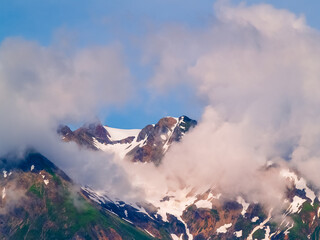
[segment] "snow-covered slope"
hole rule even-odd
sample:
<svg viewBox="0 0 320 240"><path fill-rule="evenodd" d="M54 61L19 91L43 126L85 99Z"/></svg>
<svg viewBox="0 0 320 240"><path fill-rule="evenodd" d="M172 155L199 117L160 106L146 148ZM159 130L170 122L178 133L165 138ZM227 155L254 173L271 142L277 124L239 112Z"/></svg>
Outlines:
<svg viewBox="0 0 320 240"><path fill-rule="evenodd" d="M105 126L104 127L108 132L110 135L110 139L112 142L111 144L105 143L100 142L99 140L94 137L93 138L93 142L94 146L98 149L106 152L115 154L121 159L122 159L131 151L135 148L138 147L143 147L146 139L141 139L143 140L138 141L138 136L141 131L142 130L136 129L129 129L131 130L123 129L118 129ZM122 141L120 140L125 140L126 139L129 141Z"/></svg>
<svg viewBox="0 0 320 240"><path fill-rule="evenodd" d="M103 126L110 135L110 140L113 141L119 141L126 138L131 137L137 137L141 129L122 129L114 128L107 126Z"/></svg>

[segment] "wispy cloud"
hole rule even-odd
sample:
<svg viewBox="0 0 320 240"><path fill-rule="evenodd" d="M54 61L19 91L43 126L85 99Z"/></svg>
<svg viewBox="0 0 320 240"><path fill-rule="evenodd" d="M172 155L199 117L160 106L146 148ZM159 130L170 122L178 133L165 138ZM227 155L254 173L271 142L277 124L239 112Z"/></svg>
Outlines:
<svg viewBox="0 0 320 240"><path fill-rule="evenodd" d="M55 46L44 47L34 42L14 38L10 38L1 43L0 48L0 114L1 118L0 131L0 155L2 156L12 151L22 150L31 147L43 154L60 167L79 183L90 184L99 188L110 189L111 192L117 191L119 195L129 191L130 185L122 168L113 162L113 156L90 152L86 150L81 150L74 144L64 144L57 134L57 127L61 122L84 121L93 119L102 107L124 103L133 96L134 88L130 72L124 62L120 45L114 45L65 51Z"/></svg>
<svg viewBox="0 0 320 240"><path fill-rule="evenodd" d="M257 174L257 170L268 160L279 162L286 161L295 166L314 183L319 183L318 169L320 164L319 140L320 136L320 94L320 33L307 25L303 17L298 17L288 11L276 9L269 5L247 6L243 4L233 6L220 1L215 7L215 18L203 28L190 28L174 25L164 26L163 30L149 35L143 45L144 59L154 70L154 77L148 82L153 92L187 87L205 101L207 106L198 126L169 151L161 166L157 170L154 166L133 167L124 162L120 165L114 161L113 156L85 151L80 152L74 144L61 143L55 134L57 123L77 119L86 120L95 115L100 107L123 102L132 94L134 86L128 69L124 63L120 46L93 47L67 52L55 47L43 47L36 43L18 39L8 39L0 45L0 113L1 117L0 134L1 138L0 155L18 147L33 146L51 159L79 182L117 191L121 195L131 194L131 183L137 184L133 179L139 175L148 186L147 190L173 188L182 184L194 186L214 185L218 182L227 194L245 193L253 199L273 197L282 191L284 186L280 184L272 171L269 175ZM129 180L126 176L133 173Z"/></svg>

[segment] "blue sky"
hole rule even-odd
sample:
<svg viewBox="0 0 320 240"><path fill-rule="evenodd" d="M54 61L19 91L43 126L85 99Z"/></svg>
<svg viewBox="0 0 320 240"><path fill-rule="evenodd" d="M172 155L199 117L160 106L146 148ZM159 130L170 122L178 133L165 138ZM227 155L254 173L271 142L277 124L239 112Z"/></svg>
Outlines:
<svg viewBox="0 0 320 240"><path fill-rule="evenodd" d="M18 0L0 0L0 42L9 37L18 37L37 42L45 46L59 43L61 36L71 41L74 48L81 48L89 46L104 45L115 42L121 42L127 63L134 78L138 80L140 85L145 85L151 74L151 70L141 65L138 60L140 55L134 40L145 37L149 31L161 28L167 24L179 24L191 28L204 28L213 17L213 7L214 1L210 0L195 1L187 0L123 0L119 1L103 0L46 0L32 0L28 1ZM160 118L167 115L179 116L184 114L196 119L200 117L205 103L195 98L194 93L189 92L187 88L169 92L161 98L149 91L139 88L136 98L125 105L101 110L100 115L103 122L111 126L127 128L141 128L147 124L156 122ZM247 4L267 3L279 8L287 9L298 15L304 14L309 25L320 30L320 18L318 12L320 8L320 1L313 0L308 2L299 0L247 0ZM242 1L235 0L231 2L238 3Z"/></svg>

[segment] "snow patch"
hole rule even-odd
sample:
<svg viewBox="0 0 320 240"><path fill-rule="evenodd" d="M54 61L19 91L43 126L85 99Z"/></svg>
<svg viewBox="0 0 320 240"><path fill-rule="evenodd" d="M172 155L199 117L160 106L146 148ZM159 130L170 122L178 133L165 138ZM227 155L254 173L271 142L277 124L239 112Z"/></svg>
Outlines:
<svg viewBox="0 0 320 240"><path fill-rule="evenodd" d="M261 225L256 226L249 235L247 239L248 240L253 240L253 237L252 237L255 232L259 229L263 229L265 225L271 218L271 214L273 209L270 209L267 219L261 223L259 224Z"/></svg>
<svg viewBox="0 0 320 240"><path fill-rule="evenodd" d="M301 177L300 178L299 180L298 176L294 173L287 169L283 169L279 172L281 176L290 180L293 181L297 189L298 189L303 191L304 190L306 194L306 197L310 199L312 202L312 206L316 197L316 196L312 190L307 186L307 184L306 180Z"/></svg>
<svg viewBox="0 0 320 240"><path fill-rule="evenodd" d="M170 192L167 194L171 196L168 201L161 201L158 199L154 199L156 200L149 199L150 202L155 206L159 208L158 213L161 217L162 217L163 221L167 221L167 213L169 213L175 216L180 220L182 221L181 216L184 210L189 206L195 202L196 198L195 196L189 196L188 193L190 193L191 189L187 188L185 188L174 192Z"/></svg>
<svg viewBox="0 0 320 240"><path fill-rule="evenodd" d="M288 235L290 231L289 230L294 227L294 223L292 223L290 227L286 229L287 230L283 233L286 235Z"/></svg>
<svg viewBox="0 0 320 240"><path fill-rule="evenodd" d="M270 228L268 225L265 229L265 236L264 240L267 240L271 239L270 232Z"/></svg>
<svg viewBox="0 0 320 240"><path fill-rule="evenodd" d="M33 171L35 166L33 165L31 165L30 170L31 171Z"/></svg>
<svg viewBox="0 0 320 240"><path fill-rule="evenodd" d="M242 230L234 232L234 235L239 238L242 237Z"/></svg>
<svg viewBox="0 0 320 240"><path fill-rule="evenodd" d="M208 197L209 198L206 200L200 200L196 202L195 203L196 207L199 208L204 208L211 209L212 207L212 202L211 202L208 200L210 198Z"/></svg>
<svg viewBox="0 0 320 240"><path fill-rule="evenodd" d="M212 199L221 199L219 198L223 195L220 193L214 196L212 196Z"/></svg>
<svg viewBox="0 0 320 240"><path fill-rule="evenodd" d="M182 236L183 238L183 234L181 234L179 238L177 235L173 234L171 234L172 239L175 240L183 240Z"/></svg>
<svg viewBox="0 0 320 240"><path fill-rule="evenodd" d="M163 134L159 137L161 137L161 139L165 141L167 139L166 135Z"/></svg>
<svg viewBox="0 0 320 240"><path fill-rule="evenodd" d="M131 224L134 225L133 222L130 221L130 220L123 218L122 219Z"/></svg>
<svg viewBox="0 0 320 240"><path fill-rule="evenodd" d="M290 213L295 213L300 212L301 209L300 209L303 204L306 200L301 198L297 196L294 196L293 200L288 209L287 210L288 215Z"/></svg>
<svg viewBox="0 0 320 240"><path fill-rule="evenodd" d="M2 191L2 199L4 199L6 195L6 191L5 186Z"/></svg>
<svg viewBox="0 0 320 240"><path fill-rule="evenodd" d="M98 204L102 204L101 203L97 198L93 197L90 195L89 194L89 198L94 201L98 203Z"/></svg>
<svg viewBox="0 0 320 240"><path fill-rule="evenodd" d="M189 228L188 228L186 223L181 219L179 220L184 224L188 238L189 240L193 240L193 236L190 232Z"/></svg>
<svg viewBox="0 0 320 240"><path fill-rule="evenodd" d="M173 192L169 191L166 196L170 196L169 200L167 201L162 201L159 199L163 199L157 197L152 199L148 199L148 201L158 208L158 212L157 213L161 216L163 221L168 221L167 218L167 213L169 213L173 215L179 219L185 226L186 232L188 236L189 240L190 240L194 239L188 228L186 223L183 221L182 217L181 217L184 210L195 202L197 198L194 194L190 194L192 188L184 188Z"/></svg>
<svg viewBox="0 0 320 240"><path fill-rule="evenodd" d="M5 179L7 176L7 171L3 170L3 175Z"/></svg>
<svg viewBox="0 0 320 240"><path fill-rule="evenodd" d="M120 159L124 159L124 158L127 154L128 153L136 147L143 147L146 143L148 136L146 135L144 139L138 142L137 141L137 136L135 136L135 137L131 143L126 143L122 144L120 143L112 144L108 144L100 143L97 139L93 137L93 142L94 146L103 151L106 152L117 155Z"/></svg>
<svg viewBox="0 0 320 240"><path fill-rule="evenodd" d="M144 231L148 233L150 236L155 237L153 234L148 231L149 230L144 229Z"/></svg>
<svg viewBox="0 0 320 240"><path fill-rule="evenodd" d="M251 222L255 223L255 222L259 220L259 217L256 216L252 218Z"/></svg>
<svg viewBox="0 0 320 240"><path fill-rule="evenodd" d="M122 159L124 158L127 152L126 149L131 145L129 144L119 144L121 143L113 144L107 144L101 143L95 138L93 138L93 143L95 147L105 152L106 152L117 155L118 156Z"/></svg>
<svg viewBox="0 0 320 240"><path fill-rule="evenodd" d="M91 199L99 203L113 202L114 204L118 205L117 198L111 196L108 192L96 191L92 189L88 186L84 187L81 187L81 189L87 193Z"/></svg>
<svg viewBox="0 0 320 240"><path fill-rule="evenodd" d="M250 204L245 202L245 201L242 197L238 196L237 198L237 202L242 205L243 208L241 212L242 216L244 216L247 211L248 208Z"/></svg>
<svg viewBox="0 0 320 240"><path fill-rule="evenodd" d="M220 227L215 231L218 233L226 233L228 231L228 227L229 229L232 225L232 223L228 223L230 224L226 224Z"/></svg>
<svg viewBox="0 0 320 240"><path fill-rule="evenodd" d="M200 200L195 203L195 204L197 208L204 208L211 209L212 207L212 203L210 201L206 200Z"/></svg>
<svg viewBox="0 0 320 240"><path fill-rule="evenodd" d="M170 146L170 143L169 142L171 138L173 133L176 128L183 120L182 118L179 122L179 119L177 118L173 118L177 121L176 122L173 127L170 128L167 134L169 136L165 136L166 138L167 139L163 139L163 136L161 135L162 140L167 140L166 141L164 145L163 148L164 151L162 152L166 153L168 150Z"/></svg>
<svg viewBox="0 0 320 240"><path fill-rule="evenodd" d="M134 136L135 138L138 135L141 130L139 129L121 129L113 128L106 126L104 126L104 127L110 135L111 136L110 139L112 141L116 141L124 139L128 137Z"/></svg>
<svg viewBox="0 0 320 240"><path fill-rule="evenodd" d="M44 179L45 186L46 185L48 185L49 181L50 180Z"/></svg>

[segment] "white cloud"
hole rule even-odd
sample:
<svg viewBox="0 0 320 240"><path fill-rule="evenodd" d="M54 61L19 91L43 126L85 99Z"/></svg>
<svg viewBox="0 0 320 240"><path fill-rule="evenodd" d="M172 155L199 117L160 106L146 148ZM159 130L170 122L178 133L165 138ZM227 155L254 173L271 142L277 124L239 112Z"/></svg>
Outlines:
<svg viewBox="0 0 320 240"><path fill-rule="evenodd" d="M0 45L0 113L1 119L0 134L3 140L0 149L0 153L8 149L5 145L11 144L20 146L24 143L32 144L27 137L49 129L54 131L60 122L78 120L84 121L97 115L101 107L125 102L133 91L129 71L124 64L122 58L119 46L96 47L80 50L68 55L58 49L40 46L36 43L17 39L7 39Z"/></svg>
<svg viewBox="0 0 320 240"><path fill-rule="evenodd" d="M248 193L252 196L270 191L273 195L278 183L274 177L260 178L255 171L269 159L285 159L296 165L306 166L298 168L311 180L317 180L311 169L317 169L320 165L319 139L320 101L320 33L306 25L304 17L298 17L286 10L279 10L265 4L250 6L243 4L233 6L220 2L215 7L216 18L207 29L192 29L170 28L149 37L151 43L146 51L146 59L157 60L154 67L155 73L150 83L156 90L181 84L189 84L200 97L205 97L208 105L197 128L185 137L182 143L171 149L163 163L173 174L177 170L179 177L189 184L210 183L214 184L218 182L230 193L240 191Z"/></svg>
<svg viewBox="0 0 320 240"><path fill-rule="evenodd" d="M12 151L22 150L31 147L43 154L69 174L71 178L82 184L90 184L99 188L108 189L112 192L116 191L121 196L130 195L130 185L122 168L113 162L113 156L107 155L103 158L97 153L93 153L86 150L80 150L73 144L64 144L56 133L58 125L62 122L83 121L90 120L97 115L102 107L123 103L131 97L134 91L130 73L124 62L120 46L116 45L79 49L71 53L55 47L45 47L33 42L20 39L6 39L0 46L0 156Z"/></svg>

